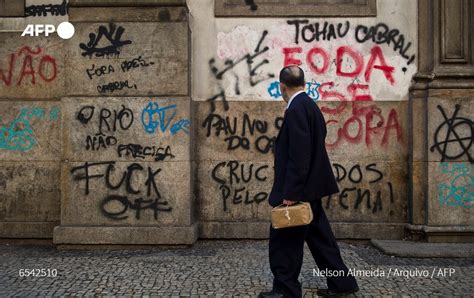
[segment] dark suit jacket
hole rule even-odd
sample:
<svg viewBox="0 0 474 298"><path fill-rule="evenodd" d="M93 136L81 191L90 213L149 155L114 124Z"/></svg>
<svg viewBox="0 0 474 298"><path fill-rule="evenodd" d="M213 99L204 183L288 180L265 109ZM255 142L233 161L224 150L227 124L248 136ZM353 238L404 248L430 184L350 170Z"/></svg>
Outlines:
<svg viewBox="0 0 474 298"><path fill-rule="evenodd" d="M294 98L285 114L282 126L275 141L274 154L274 180L272 190L269 197L269 203L274 207L282 203L284 199L295 201L313 201L319 198L339 192L339 190L325 146L326 130L326 124L322 113L317 105L304 91Z"/></svg>

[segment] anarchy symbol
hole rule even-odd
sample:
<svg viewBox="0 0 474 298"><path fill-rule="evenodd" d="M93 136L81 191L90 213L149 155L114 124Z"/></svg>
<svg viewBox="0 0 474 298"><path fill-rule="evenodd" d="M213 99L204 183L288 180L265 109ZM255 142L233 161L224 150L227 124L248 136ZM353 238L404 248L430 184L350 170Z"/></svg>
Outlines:
<svg viewBox="0 0 474 298"><path fill-rule="evenodd" d="M445 161L446 159L453 160L465 155L468 157L469 162L474 163L470 153L470 149L473 143L474 135L474 122L467 118L457 116L460 107L459 103L455 105L455 110L451 118L448 117L442 107L439 104L437 107L440 111L445 121L440 124L436 130L434 136L434 145L429 149L433 153L435 149L441 154L441 162ZM441 137L445 136L443 140Z"/></svg>

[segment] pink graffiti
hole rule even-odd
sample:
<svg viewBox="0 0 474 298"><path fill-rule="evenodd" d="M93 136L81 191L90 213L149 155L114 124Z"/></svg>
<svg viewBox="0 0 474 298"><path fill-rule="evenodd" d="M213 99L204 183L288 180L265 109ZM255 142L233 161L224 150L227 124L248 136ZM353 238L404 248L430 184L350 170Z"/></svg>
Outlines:
<svg viewBox="0 0 474 298"><path fill-rule="evenodd" d="M344 141L353 144L364 144L370 147L376 139L381 147L387 147L392 136L395 137L397 144L403 145L403 132L397 112L394 108L390 109L388 115L383 113L381 109L374 103L369 106L362 106L357 102L350 103L346 101L341 101L336 108L321 107L321 110L332 119L325 121L328 129L332 126L337 126L337 135L336 140L331 143L325 143L329 150L336 148ZM351 109L349 116L344 117L345 113L347 109Z"/></svg>
<svg viewBox="0 0 474 298"><path fill-rule="evenodd" d="M391 85L395 84L395 81L392 75L394 71L394 67L387 65L385 58L381 49L379 46L374 46L370 52L370 56L364 71L364 62L363 55L358 51L347 46L342 46L337 48L335 57L336 69L336 76L354 78L362 75L368 84L370 81L371 75L374 70L380 70ZM306 54L306 60L312 72L318 75L324 74L328 71L331 60L330 54L324 48L316 47L312 47ZM284 66L290 65L292 64L301 65L302 61L296 56L303 51L301 47L289 47L283 48L284 60ZM355 68L351 71L342 70L342 63L345 58L350 59L355 66ZM318 68L314 63L315 56L320 56L323 62L323 66Z"/></svg>

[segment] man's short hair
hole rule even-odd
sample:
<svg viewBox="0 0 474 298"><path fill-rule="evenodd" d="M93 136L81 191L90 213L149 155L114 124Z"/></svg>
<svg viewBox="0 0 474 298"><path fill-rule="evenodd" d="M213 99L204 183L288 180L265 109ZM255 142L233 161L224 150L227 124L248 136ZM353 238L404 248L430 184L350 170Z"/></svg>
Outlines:
<svg viewBox="0 0 474 298"><path fill-rule="evenodd" d="M299 67L295 65L290 65L285 67L280 71L279 80L280 82L291 88L296 87L304 87L305 85L304 73L302 69Z"/></svg>

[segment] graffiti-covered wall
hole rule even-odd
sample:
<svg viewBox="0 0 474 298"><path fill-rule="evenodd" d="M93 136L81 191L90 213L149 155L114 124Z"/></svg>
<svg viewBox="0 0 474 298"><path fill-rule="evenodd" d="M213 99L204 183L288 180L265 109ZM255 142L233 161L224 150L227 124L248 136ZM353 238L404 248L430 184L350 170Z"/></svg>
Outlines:
<svg viewBox="0 0 474 298"><path fill-rule="evenodd" d="M279 89L278 76L283 65L298 64L304 69L306 82L305 90L323 113L328 131L326 144L341 192L321 199L338 238L404 238L406 230L442 233L472 231L473 160L472 84L463 82L473 77L472 32L461 28L449 18L422 23L426 15L436 18L454 13L467 18L461 4L443 12L444 6L423 6L424 0L310 1L240 1L208 0L126 1L26 0L24 16L0 19L0 237L19 238L52 238L58 244L191 244L198 238L268 238L270 207L267 202L273 181L273 146L282 122L285 105ZM60 39L57 34L20 37L27 24L57 24L70 21L76 29L72 39ZM451 26L452 30L429 29L430 23ZM423 11L439 11L420 16L420 4ZM426 37L420 31L433 33L433 38ZM428 42L446 42L443 47Z"/></svg>
<svg viewBox="0 0 474 298"><path fill-rule="evenodd" d="M196 152L199 210L202 234L207 237L243 237L268 234L268 205L266 201L273 181L273 142L281 123L284 106L278 83L279 70L285 65L298 64L305 70L306 91L323 112L328 130L326 143L341 190L340 194L322 199L339 237L369 237L387 235L398 238L403 232L402 224L407 221L407 148L409 139L407 133L408 116L407 103L410 81L417 68L416 2L410 1L377 1L377 17L286 17L272 18L269 12L266 18L232 17L219 18L214 16L213 1L201 1L189 5L195 31L193 35L193 100L197 108L196 130L198 143L202 144ZM257 5L255 11L272 8Z"/></svg>
<svg viewBox="0 0 474 298"><path fill-rule="evenodd" d="M434 116L428 122L428 174L428 209L427 220L431 226L451 226L454 222L458 225L468 227L474 224L473 210L474 206L473 200L474 196L474 178L473 141L474 123L472 119L474 114L473 97L449 98L439 98L432 97L428 105L428 113Z"/></svg>
<svg viewBox="0 0 474 298"><path fill-rule="evenodd" d="M67 19L67 1L52 1L26 0L25 5L25 17L7 18L0 18L0 237L23 238L51 238L53 229L60 221L61 192L60 181L60 165L62 148L61 131L61 108L60 97L64 92L65 62L62 40L56 36L29 38L22 38L21 34L27 24L39 24L50 23L56 25Z"/></svg>
<svg viewBox="0 0 474 298"><path fill-rule="evenodd" d="M189 32L188 19L185 5L167 7L135 8L125 11L121 8L84 8L79 5L73 9L64 1L59 4L33 0L26 8L27 16L23 19L4 20L5 32L0 33L1 132L0 146L1 166L0 184L2 188L0 204L1 237L53 238L56 244L191 244L197 237L194 196L192 189L191 119L189 89ZM51 22L56 25L65 18L75 25L75 34L71 39L63 40L56 36L20 37L22 29L32 18L38 24Z"/></svg>

